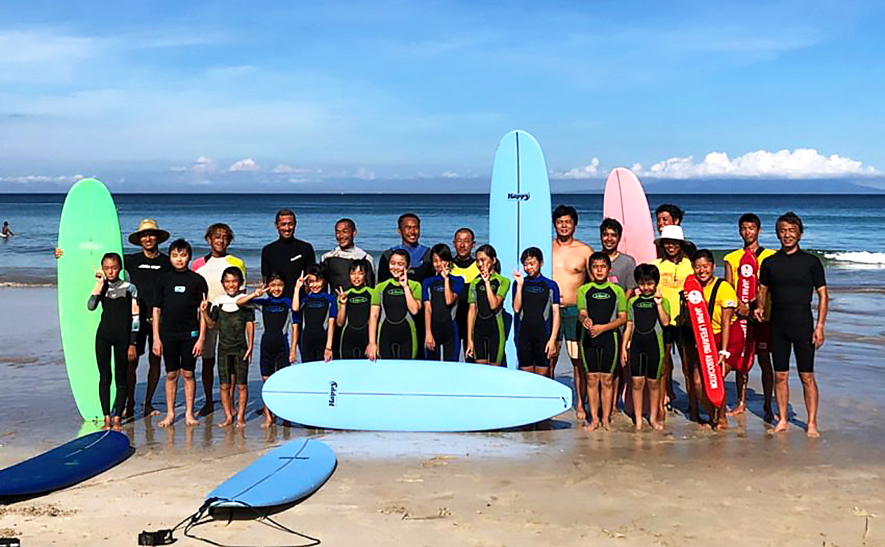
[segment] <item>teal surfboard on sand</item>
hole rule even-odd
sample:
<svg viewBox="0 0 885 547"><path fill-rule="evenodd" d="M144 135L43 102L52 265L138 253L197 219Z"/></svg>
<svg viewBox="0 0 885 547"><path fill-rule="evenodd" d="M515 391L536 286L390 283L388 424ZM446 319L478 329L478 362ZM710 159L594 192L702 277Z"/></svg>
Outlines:
<svg viewBox="0 0 885 547"><path fill-rule="evenodd" d="M541 274L551 278L552 252L552 213L550 189L546 165L540 146L533 136L520 130L507 133L500 142L494 158L492 180L490 190L489 230L490 243L495 249L501 265L501 275L512 279L514 269L522 270L519 258L524 249L537 246L543 252L544 260ZM508 368L517 368L516 350L511 326L505 348ZM505 311L512 318L512 298L509 294L505 300Z"/></svg>
<svg viewBox="0 0 885 547"><path fill-rule="evenodd" d="M122 253L121 233L115 204L106 186L96 179L81 179L70 189L64 203L59 228L58 246L65 252L57 261L59 318L66 367L74 399L81 416L86 420L101 419L102 415L98 392L99 375L95 355L95 337L101 314L100 308L92 312L88 311L86 305L95 284L95 270L100 268L101 257L108 252ZM112 382L112 400L114 387Z"/></svg>

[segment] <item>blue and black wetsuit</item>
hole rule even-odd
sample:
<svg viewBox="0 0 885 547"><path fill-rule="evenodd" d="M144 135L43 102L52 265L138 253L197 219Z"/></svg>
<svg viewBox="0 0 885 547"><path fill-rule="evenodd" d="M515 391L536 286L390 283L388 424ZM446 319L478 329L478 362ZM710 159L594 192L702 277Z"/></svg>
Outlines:
<svg viewBox="0 0 885 547"><path fill-rule="evenodd" d="M300 310L298 314L301 326L300 341L302 362L323 361L327 340L327 330L329 326L329 319L337 317L337 299L325 291L318 293L305 293L300 296Z"/></svg>
<svg viewBox="0 0 885 547"><path fill-rule="evenodd" d="M557 283L539 274L533 277L526 277L522 286L521 307L515 318L515 341L519 366L523 368L532 367L549 367L550 363L546 356L545 347L551 335L552 323L552 305L560 305L560 291ZM519 285L513 285L513 295L515 296Z"/></svg>
<svg viewBox="0 0 885 547"><path fill-rule="evenodd" d="M291 299L283 296L277 298L269 295L264 297L252 299L250 303L261 308L264 332L260 344L260 368L262 377L267 377L289 364L288 324L290 316L294 318Z"/></svg>
<svg viewBox="0 0 885 547"><path fill-rule="evenodd" d="M99 295L91 295L87 303L87 308L92 311L102 304L101 319L96 333L95 344L96 359L99 371L99 395L104 416L122 416L127 387L128 348L138 342L139 324L139 316L132 316L132 304L138 297L135 285L121 279L110 282L106 281ZM116 392L112 408L110 398L110 391L112 376L116 387ZM113 355L113 374L111 361Z"/></svg>
<svg viewBox="0 0 885 547"><path fill-rule="evenodd" d="M477 361L487 361L494 364L504 364L504 349L506 339L503 316L503 299L508 295L510 280L497 273L492 273L488 279L492 290L500 300L499 306L493 309L489 303L486 286L481 276L476 277L471 283L469 288L468 303L476 305L476 311L473 329L474 356Z"/></svg>
<svg viewBox="0 0 885 547"><path fill-rule="evenodd" d="M580 286L577 295L577 304L579 311L584 309L594 325L603 325L616 320L619 314L626 311L626 301L623 289L619 286L607 281L601 284L593 282ZM586 329L581 328L580 354L586 373L603 373L612 374L616 370L619 352L619 329L614 329L592 337Z"/></svg>
<svg viewBox="0 0 885 547"><path fill-rule="evenodd" d="M650 380L656 380L660 378L666 354L663 336L663 330L654 297L640 295L630 299L628 306L628 321L633 323L629 354L629 365L633 378L644 377ZM667 299L662 299L662 308L670 315L669 303Z"/></svg>
<svg viewBox="0 0 885 547"><path fill-rule="evenodd" d="M426 360L440 361L438 360L457 362L460 356L460 348L458 324L456 320L460 296L464 288L464 281L462 277L452 275L448 276L451 289L456 298L453 304L447 304L445 294L445 283L442 276L437 275L425 280L422 285L422 296L424 302L430 302L431 310L431 333L435 341L435 347L433 351L425 349Z"/></svg>
<svg viewBox="0 0 885 547"><path fill-rule="evenodd" d="M415 359L417 355L417 341L416 324L408 310L404 288L395 280L391 278L378 284L373 293L372 304L380 306L381 310L377 330L377 344L379 357L383 359ZM416 301L421 301L421 286L417 281L408 280L408 288Z"/></svg>
<svg viewBox="0 0 885 547"><path fill-rule="evenodd" d="M366 357L365 351L369 341L368 325L371 313L373 290L365 286L357 288L351 288L346 291L347 296L345 322L341 330L339 352L341 359L361 359Z"/></svg>

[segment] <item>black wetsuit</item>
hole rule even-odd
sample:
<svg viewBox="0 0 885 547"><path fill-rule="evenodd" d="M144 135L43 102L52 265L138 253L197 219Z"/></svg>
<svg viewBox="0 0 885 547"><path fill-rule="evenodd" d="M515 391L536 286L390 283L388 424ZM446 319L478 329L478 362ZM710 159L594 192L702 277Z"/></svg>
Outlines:
<svg viewBox="0 0 885 547"><path fill-rule="evenodd" d="M468 300L470 283L480 274L474 257L469 256L465 259L455 256L453 259L453 267L450 274L462 277L465 283L465 289L460 293L456 317L457 325L462 347L466 355L467 343L467 325L469 309L469 304ZM466 362L474 362L473 358L465 355Z"/></svg>
<svg viewBox="0 0 885 547"><path fill-rule="evenodd" d="M264 331L260 343L260 368L262 377L267 377L289 364L288 320L292 314L292 299L282 296L278 298L268 295L264 297L252 299L250 303L260 307L262 311L262 319Z"/></svg>
<svg viewBox="0 0 885 547"><path fill-rule="evenodd" d="M372 296L372 289L363 286L359 288L351 288L346 291L347 296L345 322L340 330L341 334L339 348L339 354L342 359L361 359L366 357L365 351L369 341L368 330L369 319L371 314Z"/></svg>
<svg viewBox="0 0 885 547"><path fill-rule="evenodd" d="M624 292L621 287L607 281L601 284L593 282L580 286L577 295L577 303L579 310L585 310L594 325L602 325L613 322L621 312L626 312L626 301ZM583 326L581 330L580 354L586 373L603 373L610 374L614 373L618 362L620 333L618 329L610 330L593 337Z"/></svg>
<svg viewBox="0 0 885 547"><path fill-rule="evenodd" d="M536 367L549 367L550 363L547 357L545 349L551 335L553 313L552 306L560 304L560 294L558 284L540 274L533 277L526 277L522 285L521 304L520 310L515 319L515 338L519 367L523 368ZM519 285L514 284L513 289L514 298Z"/></svg>
<svg viewBox="0 0 885 547"><path fill-rule="evenodd" d="M798 248L793 254L787 254L781 249L763 261L760 267L759 283L769 288L771 299L771 352L774 369L779 372L788 372L791 349L795 353L797 368L800 373L813 372L814 354L813 336L815 325L811 307L812 296L815 290L826 285L824 269L820 259Z"/></svg>
<svg viewBox="0 0 885 547"><path fill-rule="evenodd" d="M329 319L334 319L337 315L337 299L327 292L301 294L299 317L301 328L300 341L302 362L323 361L326 346L329 323Z"/></svg>
<svg viewBox="0 0 885 547"><path fill-rule="evenodd" d="M192 355L193 347L199 336L200 325L199 316L199 307L203 299L208 293L208 286L203 276L190 270L180 271L174 270L165 274L156 282L154 304L160 311L160 335L163 346L163 358L167 372L182 370L194 372L197 358Z"/></svg>
<svg viewBox="0 0 885 547"><path fill-rule="evenodd" d="M161 252L154 258L147 258L142 250L125 256L124 262L127 280L134 284L138 289L138 303L140 315L140 328L136 345L136 351L139 356L144 354L146 345L149 353L153 342L152 314L154 298L154 289L157 281L165 273L173 270L169 257Z"/></svg>
<svg viewBox="0 0 885 547"><path fill-rule="evenodd" d="M377 345L379 357L383 359L416 359L418 346L415 319L408 309L404 289L395 279L389 279L378 284L373 293L372 306L379 305L381 309L377 330ZM416 281L408 280L409 289L416 301L421 302L421 286Z"/></svg>
<svg viewBox="0 0 885 547"><path fill-rule="evenodd" d="M630 370L633 377L645 377L653 381L660 377L665 359L665 349L663 335L663 330L654 297L640 295L630 299L628 306L628 320L634 324L630 342L629 359ZM662 299L662 306L669 316L669 303L667 299Z"/></svg>
<svg viewBox="0 0 885 547"><path fill-rule="evenodd" d="M118 279L113 282L105 282L99 295L91 295L87 303L87 308L92 311L102 304L101 319L96 333L95 344L96 359L99 371L99 394L103 415L121 417L127 390L128 347L135 344L138 338L138 325L133 322L132 304L138 297L136 287L129 282ZM110 395L112 377L117 390L111 407ZM113 374L111 361L113 355Z"/></svg>
<svg viewBox="0 0 885 547"><path fill-rule="evenodd" d="M316 263L315 252L311 244L293 237L288 239L279 239L267 245L262 249L261 258L261 275L266 281L271 273L277 272L283 275L285 285L283 296L293 298L295 284L302 272Z"/></svg>
<svg viewBox="0 0 885 547"><path fill-rule="evenodd" d="M435 349L432 351L425 348L425 357L429 360L440 361L438 360L457 362L460 356L460 339L456 317L460 296L464 291L464 281L461 277L449 275L449 281L451 289L455 294L456 298L454 304L448 305L445 298L445 284L443 278L438 275L426 279L422 285L422 300L431 304L431 330L435 343Z"/></svg>

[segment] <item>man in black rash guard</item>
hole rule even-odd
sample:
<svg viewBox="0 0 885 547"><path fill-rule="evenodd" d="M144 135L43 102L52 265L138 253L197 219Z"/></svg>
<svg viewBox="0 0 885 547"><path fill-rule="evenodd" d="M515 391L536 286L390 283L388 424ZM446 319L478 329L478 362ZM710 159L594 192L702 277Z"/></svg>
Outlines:
<svg viewBox="0 0 885 547"><path fill-rule="evenodd" d="M137 230L127 238L130 243L141 247L140 251L125 255L124 263L128 280L138 288L138 304L140 312L140 327L135 345L128 350L127 389L124 418L134 415L136 375L137 365L147 343L149 368L143 411L144 416L154 416L160 413L151 405L160 375L161 358L149 351L153 343L152 313L154 298L154 288L158 279L165 273L173 269L168 256L159 251L159 246L169 238L169 232L160 229L156 221L149 218L141 221Z"/></svg>
<svg viewBox="0 0 885 547"><path fill-rule="evenodd" d="M818 390L813 371L814 353L824 344L824 326L828 310L828 295L823 265L818 258L800 249L799 245L804 229L801 219L792 211L778 217L776 224L777 235L781 245L781 249L761 263L757 301L764 302L770 291L771 303L771 342L770 347L775 373L775 390L778 408L778 422L773 431L782 432L788 430L787 409L789 401L789 364L791 347L795 355L797 368L801 379L808 416L807 423L807 437L820 437L817 425ZM811 309L812 295L816 292L818 296L818 315L816 325ZM762 321L764 312L763 307L758 307L753 311L757 321Z"/></svg>
<svg viewBox="0 0 885 547"><path fill-rule="evenodd" d="M262 279L266 283L271 273L276 272L283 274L285 283L284 296L292 300L296 281L306 269L316 263L315 251L311 244L294 237L296 225L296 217L294 212L288 209L282 209L276 213L275 226L279 234L279 239L267 245L262 249L261 258L261 267Z"/></svg>
<svg viewBox="0 0 885 547"><path fill-rule="evenodd" d="M375 287L375 278L373 266L374 261L373 257L355 245L354 239L358 233L354 221L348 218L342 218L335 223L335 236L338 246L321 256L321 263L326 270L331 293L340 288L345 291L351 288L350 275L350 267L355 260L365 260L370 266L370 270L367 274L365 284L369 287Z"/></svg>

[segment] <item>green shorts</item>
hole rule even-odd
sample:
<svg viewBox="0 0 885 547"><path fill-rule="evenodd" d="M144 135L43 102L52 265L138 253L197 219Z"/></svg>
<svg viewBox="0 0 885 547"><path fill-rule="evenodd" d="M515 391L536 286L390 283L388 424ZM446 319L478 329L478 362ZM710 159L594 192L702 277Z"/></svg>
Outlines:
<svg viewBox="0 0 885 547"><path fill-rule="evenodd" d="M244 385L248 383L248 363L245 359L245 348L239 347L229 348L225 348L219 345L217 353L217 364L220 384L229 384L231 381L231 376L235 376L235 383L239 385Z"/></svg>
<svg viewBox="0 0 885 547"><path fill-rule="evenodd" d="M578 323L579 313L576 305L568 305L566 306L560 306L560 327L559 336L560 338L564 337L568 341L579 341Z"/></svg>

